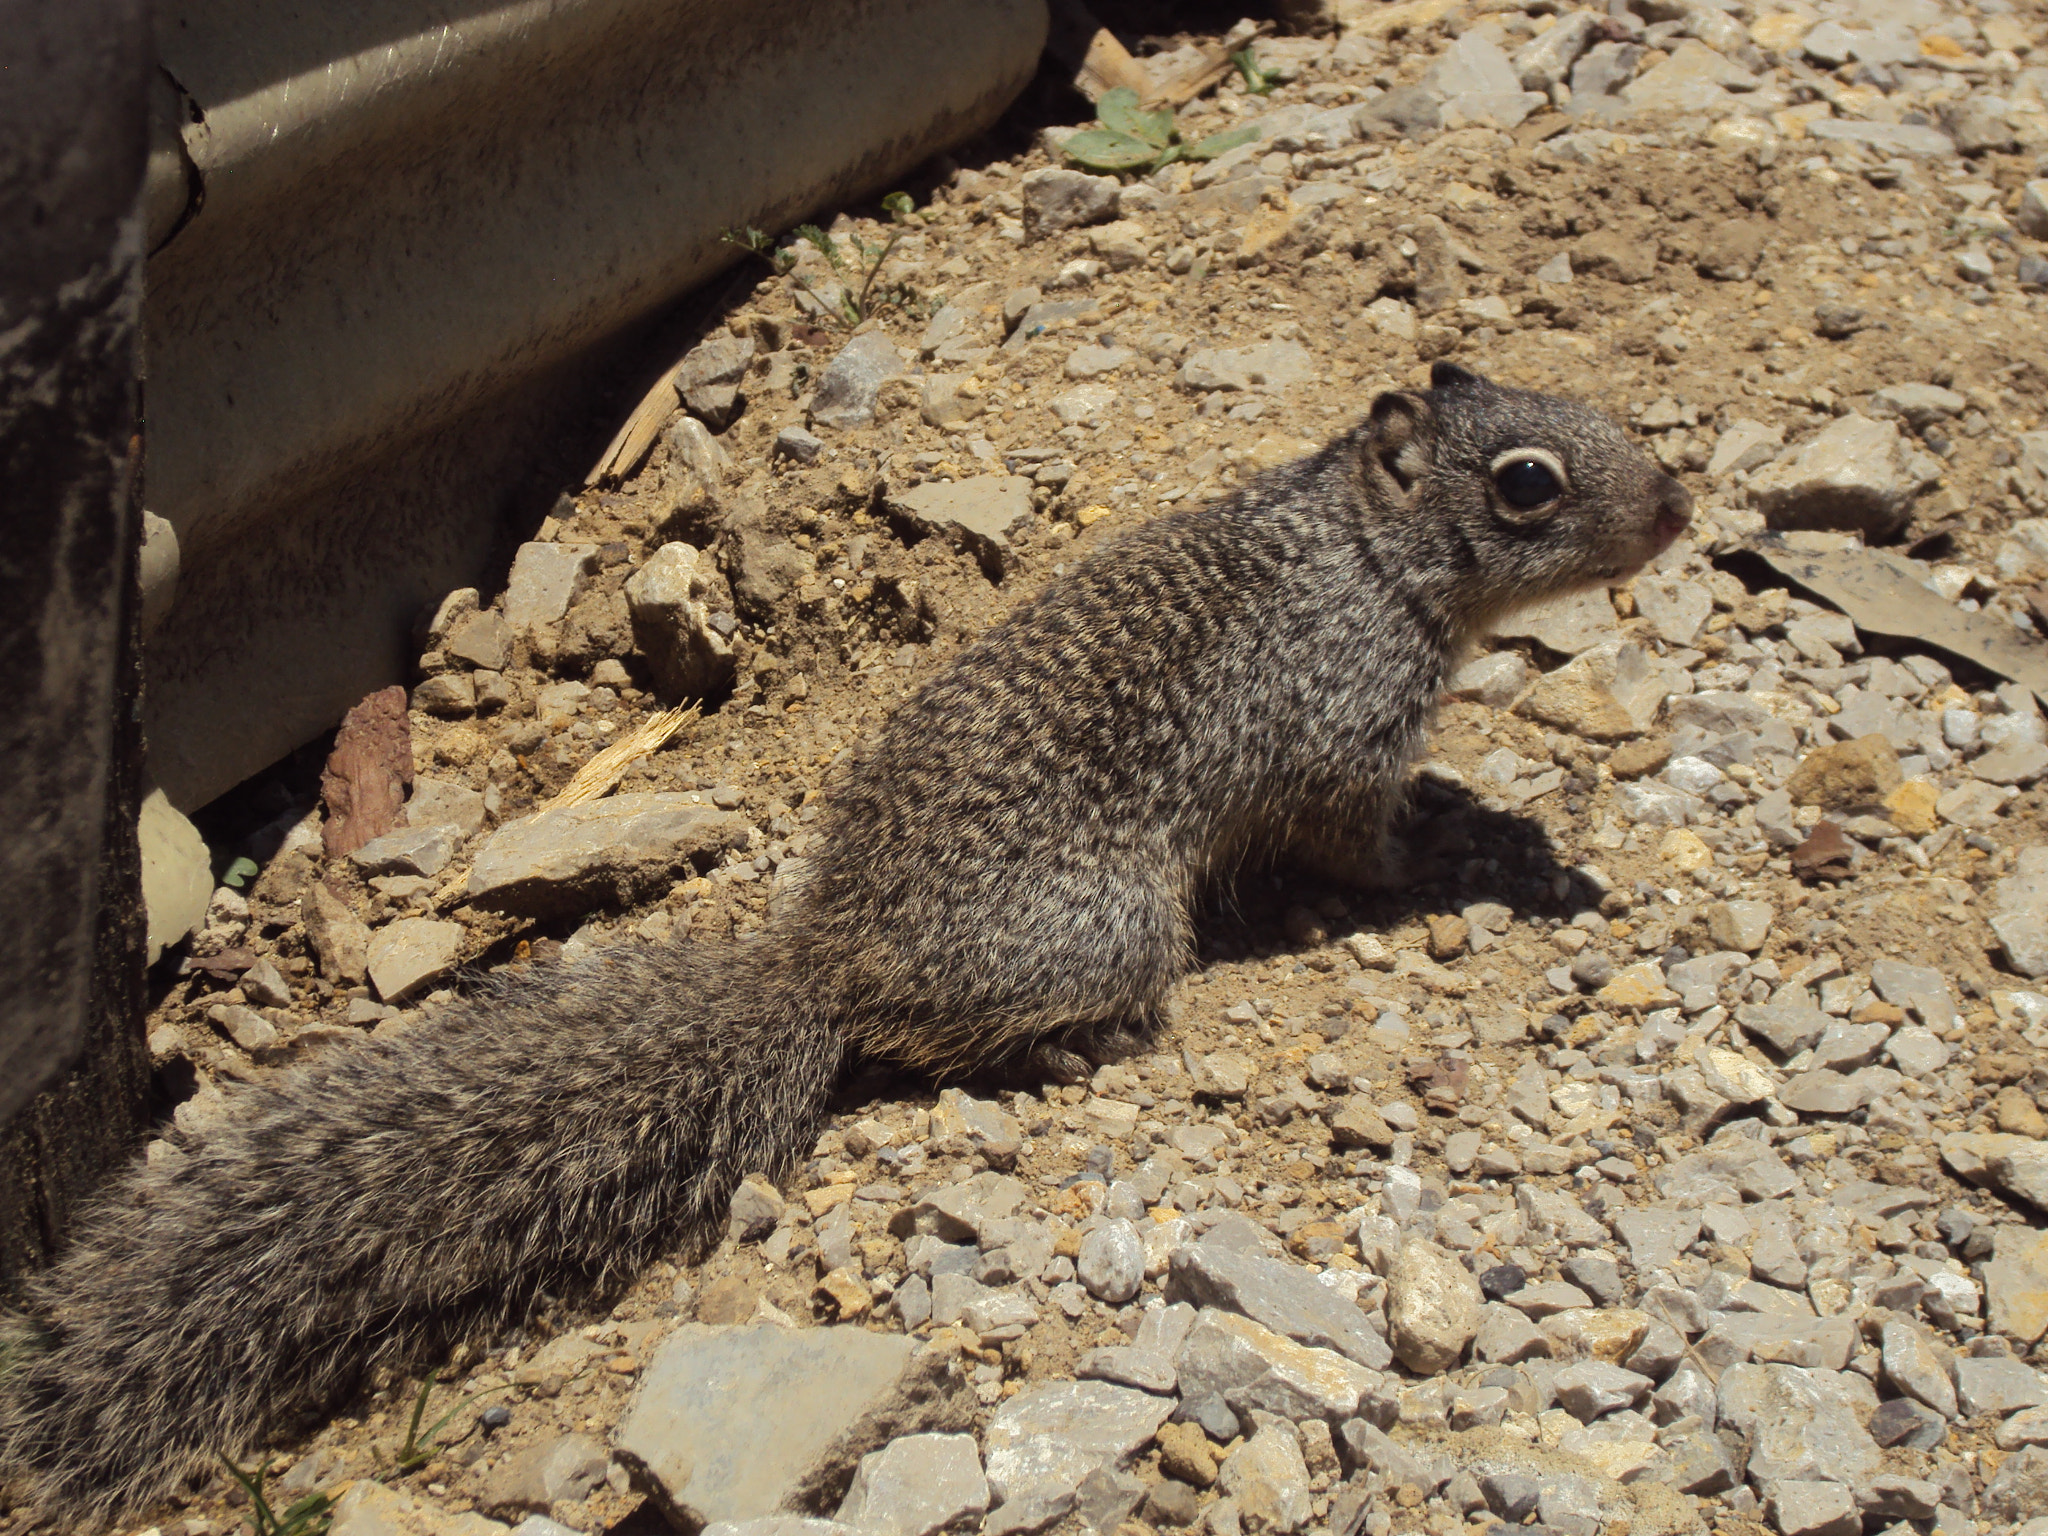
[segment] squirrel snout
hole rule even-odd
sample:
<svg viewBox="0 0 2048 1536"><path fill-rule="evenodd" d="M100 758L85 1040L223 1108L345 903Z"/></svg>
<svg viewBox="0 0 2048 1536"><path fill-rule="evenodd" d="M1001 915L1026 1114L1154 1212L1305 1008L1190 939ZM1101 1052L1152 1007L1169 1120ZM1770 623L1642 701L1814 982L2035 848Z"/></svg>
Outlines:
<svg viewBox="0 0 2048 1536"><path fill-rule="evenodd" d="M1667 547L1683 533L1693 520L1694 502L1691 493L1673 477L1659 474L1653 493L1655 511L1654 526L1660 549Z"/></svg>

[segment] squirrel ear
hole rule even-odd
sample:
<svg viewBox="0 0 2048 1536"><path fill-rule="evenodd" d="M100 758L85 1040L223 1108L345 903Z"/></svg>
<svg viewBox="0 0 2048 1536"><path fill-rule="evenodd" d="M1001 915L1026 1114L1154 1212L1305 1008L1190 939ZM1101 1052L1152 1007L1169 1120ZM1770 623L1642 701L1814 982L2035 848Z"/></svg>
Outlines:
<svg viewBox="0 0 2048 1536"><path fill-rule="evenodd" d="M1365 468L1368 476L1385 475L1400 495L1406 495L1433 461L1437 431L1434 411L1425 397L1408 392L1386 392L1374 399L1365 428Z"/></svg>
<svg viewBox="0 0 2048 1536"><path fill-rule="evenodd" d="M1437 390L1445 390L1483 385L1487 382L1481 375L1447 361L1437 361L1431 367L1431 388Z"/></svg>

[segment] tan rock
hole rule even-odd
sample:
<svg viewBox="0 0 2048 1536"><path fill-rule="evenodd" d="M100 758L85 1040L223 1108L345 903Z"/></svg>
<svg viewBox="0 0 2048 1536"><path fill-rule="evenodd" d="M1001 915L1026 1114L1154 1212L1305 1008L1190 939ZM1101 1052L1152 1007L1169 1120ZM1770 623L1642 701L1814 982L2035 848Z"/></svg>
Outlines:
<svg viewBox="0 0 2048 1536"><path fill-rule="evenodd" d="M1389 1270L1387 1302L1388 1342L1401 1362L1419 1374L1434 1375L1455 1365L1478 1330L1484 1299L1476 1280L1455 1255L1434 1243L1416 1239L1404 1243Z"/></svg>
<svg viewBox="0 0 2048 1536"><path fill-rule="evenodd" d="M1807 754L1785 785L1793 803L1835 810L1880 804L1904 783L1894 748L1884 736L1874 733L1851 741L1834 743Z"/></svg>
<svg viewBox="0 0 2048 1536"><path fill-rule="evenodd" d="M1574 663L1538 677L1514 707L1516 712L1539 723L1594 741L1619 740L1639 734L1639 727L1612 690L1597 679L1591 669L1582 669Z"/></svg>
<svg viewBox="0 0 2048 1536"><path fill-rule="evenodd" d="M1935 808L1940 790L1931 780L1915 779L1904 783L1884 797L1881 803L1887 817L1901 832L1911 836L1922 836L1934 831L1940 822Z"/></svg>
<svg viewBox="0 0 2048 1536"><path fill-rule="evenodd" d="M2029 1094L2016 1084L2001 1089L1990 1107L1998 1130L2005 1133L2036 1139L2048 1138L2048 1122Z"/></svg>
<svg viewBox="0 0 2048 1536"><path fill-rule="evenodd" d="M1161 1426L1155 1437L1160 1450L1160 1469L1167 1475L1197 1488L1207 1488L1216 1481L1216 1464L1206 1433L1196 1424L1170 1422Z"/></svg>
<svg viewBox="0 0 2048 1536"><path fill-rule="evenodd" d="M1616 779L1633 780L1660 771L1671 759L1671 745L1668 737L1657 737L1626 742L1616 747L1607 762L1607 767Z"/></svg>
<svg viewBox="0 0 2048 1536"><path fill-rule="evenodd" d="M1611 1007L1623 1007L1645 1011L1676 1005L1680 1000L1678 995L1665 981L1661 967L1655 961L1646 961L1619 971L1596 995L1597 1000Z"/></svg>
<svg viewBox="0 0 2048 1536"><path fill-rule="evenodd" d="M1635 1350L1653 1321L1647 1313L1631 1308L1571 1308L1544 1319L1540 1326L1558 1358L1591 1358L1618 1364Z"/></svg>
<svg viewBox="0 0 2048 1536"><path fill-rule="evenodd" d="M1658 858L1679 873L1689 873L1713 863L1712 849L1696 833L1684 828L1674 828L1661 840L1658 849Z"/></svg>

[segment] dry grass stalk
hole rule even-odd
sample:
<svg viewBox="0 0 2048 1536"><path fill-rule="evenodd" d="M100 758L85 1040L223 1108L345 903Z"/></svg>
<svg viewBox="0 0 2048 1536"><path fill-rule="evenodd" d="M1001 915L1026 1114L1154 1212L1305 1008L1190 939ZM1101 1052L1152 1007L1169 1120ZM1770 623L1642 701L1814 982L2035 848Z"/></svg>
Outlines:
<svg viewBox="0 0 2048 1536"><path fill-rule="evenodd" d="M633 765L661 748L682 726L698 716L698 706L691 704L668 710L646 722L590 759L543 809L552 809L584 803L607 794Z"/></svg>

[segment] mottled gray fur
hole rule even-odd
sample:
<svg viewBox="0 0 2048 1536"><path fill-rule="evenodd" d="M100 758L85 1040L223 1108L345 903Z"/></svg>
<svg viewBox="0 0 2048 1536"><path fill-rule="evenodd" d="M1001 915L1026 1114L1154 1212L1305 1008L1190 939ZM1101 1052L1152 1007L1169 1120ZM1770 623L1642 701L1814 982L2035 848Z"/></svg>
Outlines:
<svg viewBox="0 0 2048 1536"><path fill-rule="evenodd" d="M816 869L754 939L613 951L581 965L498 985L416 1029L238 1091L221 1124L121 1179L82 1223L66 1257L32 1285L9 1335L0 1400L0 1464L45 1515L87 1524L148 1505L191 1474L345 1400L373 1367L411 1367L524 1314L540 1296L601 1292L658 1255L716 1238L736 1181L755 1169L783 1176L813 1143L829 1093L849 1058L881 1059L940 1077L1030 1056L1070 1062L1148 1033L1190 956L1189 904L1206 882L1248 859L1295 847L1355 869L1368 859L1459 654L1504 609L1622 576L1655 555L1685 523L1690 502L1601 415L1439 365L1429 392L1382 395L1362 427L1217 506L1162 517L1086 562L987 635L894 716L835 791ZM1500 455L1527 446L1564 471L1564 494L1535 510L1511 507L1493 481Z"/></svg>

